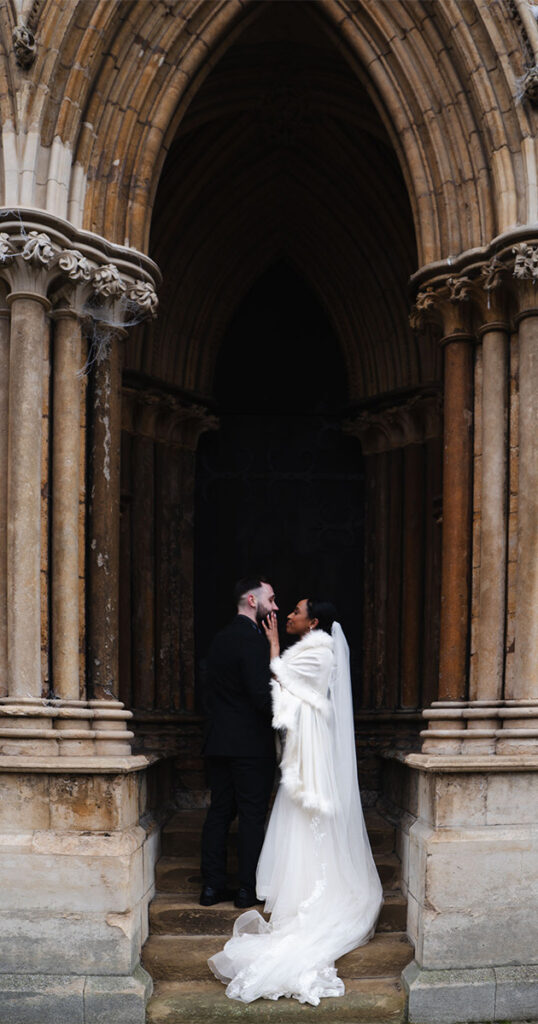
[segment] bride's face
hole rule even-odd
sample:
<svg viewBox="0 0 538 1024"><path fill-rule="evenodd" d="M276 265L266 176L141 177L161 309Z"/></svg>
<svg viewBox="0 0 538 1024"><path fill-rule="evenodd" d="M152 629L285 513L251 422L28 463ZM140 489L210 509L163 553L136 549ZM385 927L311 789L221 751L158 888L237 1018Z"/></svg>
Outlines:
<svg viewBox="0 0 538 1024"><path fill-rule="evenodd" d="M313 622L308 615L307 599L303 599L297 603L296 608L287 616L286 631L289 635L302 636L311 630Z"/></svg>

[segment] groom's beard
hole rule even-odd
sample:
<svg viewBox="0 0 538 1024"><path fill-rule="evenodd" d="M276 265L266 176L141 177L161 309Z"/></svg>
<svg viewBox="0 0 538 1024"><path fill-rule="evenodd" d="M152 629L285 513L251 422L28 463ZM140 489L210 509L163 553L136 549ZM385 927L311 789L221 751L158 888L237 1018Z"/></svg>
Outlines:
<svg viewBox="0 0 538 1024"><path fill-rule="evenodd" d="M259 603L256 610L256 618L258 625L270 614L271 608L263 604Z"/></svg>

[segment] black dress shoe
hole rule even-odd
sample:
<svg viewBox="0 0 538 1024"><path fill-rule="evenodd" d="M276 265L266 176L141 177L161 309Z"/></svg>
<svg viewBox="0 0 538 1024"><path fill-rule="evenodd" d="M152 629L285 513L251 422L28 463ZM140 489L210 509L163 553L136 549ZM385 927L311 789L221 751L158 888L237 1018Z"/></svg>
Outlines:
<svg viewBox="0 0 538 1024"><path fill-rule="evenodd" d="M264 904L263 900L258 899L254 890L243 888L239 888L235 897L234 903L237 908L247 908L255 905Z"/></svg>
<svg viewBox="0 0 538 1024"><path fill-rule="evenodd" d="M219 903L232 901L234 894L230 889L219 889L205 884L201 892L199 902L203 906L211 906Z"/></svg>

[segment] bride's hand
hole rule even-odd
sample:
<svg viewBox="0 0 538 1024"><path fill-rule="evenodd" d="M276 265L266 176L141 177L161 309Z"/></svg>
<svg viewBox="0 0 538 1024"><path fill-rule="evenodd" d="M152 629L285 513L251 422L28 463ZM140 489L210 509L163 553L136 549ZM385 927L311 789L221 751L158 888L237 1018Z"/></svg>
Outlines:
<svg viewBox="0 0 538 1024"><path fill-rule="evenodd" d="M275 612L271 612L264 621L262 619L262 626L270 645L270 658L278 657L280 654L280 647L277 622L277 617Z"/></svg>

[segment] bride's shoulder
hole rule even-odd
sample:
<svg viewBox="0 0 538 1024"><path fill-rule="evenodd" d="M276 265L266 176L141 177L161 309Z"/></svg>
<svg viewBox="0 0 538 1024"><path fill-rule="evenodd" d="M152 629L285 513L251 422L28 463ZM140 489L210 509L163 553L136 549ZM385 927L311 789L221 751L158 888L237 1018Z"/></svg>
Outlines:
<svg viewBox="0 0 538 1024"><path fill-rule="evenodd" d="M322 630L313 630L306 634L291 647L284 652L284 657L291 659L305 654L310 651L324 652L331 653L333 649L333 640L331 636Z"/></svg>

